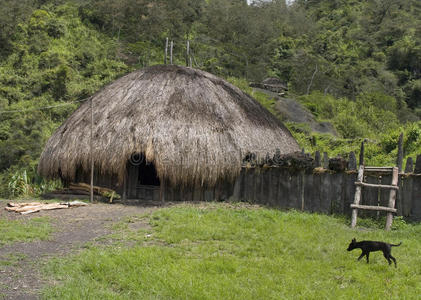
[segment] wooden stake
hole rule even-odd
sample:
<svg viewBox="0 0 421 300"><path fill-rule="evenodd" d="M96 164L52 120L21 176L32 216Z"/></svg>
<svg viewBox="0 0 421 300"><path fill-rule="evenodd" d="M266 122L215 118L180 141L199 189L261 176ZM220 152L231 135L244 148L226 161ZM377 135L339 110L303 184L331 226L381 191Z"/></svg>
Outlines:
<svg viewBox="0 0 421 300"><path fill-rule="evenodd" d="M305 176L304 171L299 172L301 173L301 179L301 210L304 211L305 205Z"/></svg>
<svg viewBox="0 0 421 300"><path fill-rule="evenodd" d="M390 191L389 202L389 208L394 208L395 206L396 195L396 191L397 190L393 189ZM393 213L388 211L386 219L386 224L385 229L390 231L393 220ZM397 187L399 176L399 170L396 166L393 170L392 185Z"/></svg>
<svg viewBox="0 0 421 300"><path fill-rule="evenodd" d="M364 140L361 144L359 159L359 163L360 167L362 165L364 165L364 149L365 151L364 147L365 149L364 144Z"/></svg>
<svg viewBox="0 0 421 300"><path fill-rule="evenodd" d="M166 40L165 49L164 63L166 66L167 62L168 48L168 41L169 43L168 38L167 36Z"/></svg>
<svg viewBox="0 0 421 300"><path fill-rule="evenodd" d="M190 50L190 45L189 40L187 40L186 49L186 64L187 68L189 66Z"/></svg>
<svg viewBox="0 0 421 300"><path fill-rule="evenodd" d="M93 98L91 98L91 119L90 138L90 151L91 169L90 188L90 202L93 202L93 187L94 169L93 150Z"/></svg>
<svg viewBox="0 0 421 300"><path fill-rule="evenodd" d="M316 151L315 154L315 164L316 168L321 167L321 156L319 151Z"/></svg>
<svg viewBox="0 0 421 300"><path fill-rule="evenodd" d="M399 172L402 172L403 162L403 134L402 132L399 138L398 147L398 152L397 156L396 165L398 168Z"/></svg>
<svg viewBox="0 0 421 300"><path fill-rule="evenodd" d="M324 169L328 169L329 167L329 158L327 152L324 152L323 155L323 167Z"/></svg>
<svg viewBox="0 0 421 300"><path fill-rule="evenodd" d="M416 158L414 173L417 174L421 174L421 154L418 154Z"/></svg>
<svg viewBox="0 0 421 300"><path fill-rule="evenodd" d="M405 173L413 173L414 168L413 165L413 161L412 157L408 157L407 160L405 169Z"/></svg>
<svg viewBox="0 0 421 300"><path fill-rule="evenodd" d="M173 62L173 48L174 44L173 41L171 41L170 46L170 63L172 66Z"/></svg>
<svg viewBox="0 0 421 300"><path fill-rule="evenodd" d="M357 185L354 200L354 205L358 206L360 202L361 198L361 189L362 189L361 185ZM354 228L355 228L357 221L358 210L357 208L353 208L352 213L351 227ZM358 173L357 182L363 183L364 166L362 165L360 165Z"/></svg>

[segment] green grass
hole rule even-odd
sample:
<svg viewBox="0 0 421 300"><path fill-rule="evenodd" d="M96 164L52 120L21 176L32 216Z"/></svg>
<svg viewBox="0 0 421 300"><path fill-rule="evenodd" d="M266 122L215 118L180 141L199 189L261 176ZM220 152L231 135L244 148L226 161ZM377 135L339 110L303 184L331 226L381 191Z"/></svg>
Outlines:
<svg viewBox="0 0 421 300"><path fill-rule="evenodd" d="M14 220L0 219L0 246L3 245L18 242L31 241L37 239L44 240L48 239L52 230L49 219L45 217L37 217L39 218L34 218L22 220Z"/></svg>
<svg viewBox="0 0 421 300"><path fill-rule="evenodd" d="M114 246L92 247L79 254L66 259L56 259L49 264L47 272L58 284L44 290L44 298L49 299L381 299L419 299L421 292L421 225L408 225L399 219L395 230L388 232L381 230L375 222L361 221L364 226L354 230L349 228L348 220L321 215L296 212L283 212L275 210L237 205L212 204L203 206L183 205L159 210L150 216L151 231L146 235L144 229L125 236L135 242L131 248L118 243ZM402 246L393 249L393 255L397 258L398 268L390 267L380 253L372 253L370 264L356 261L360 251L347 252L346 248L353 237L388 241L394 243L402 241ZM116 233L129 229L121 224L115 227Z"/></svg>
<svg viewBox="0 0 421 300"><path fill-rule="evenodd" d="M0 267L3 266L16 266L22 260L26 258L26 256L25 254L17 253L10 253L12 254L8 254L5 256L0 256Z"/></svg>

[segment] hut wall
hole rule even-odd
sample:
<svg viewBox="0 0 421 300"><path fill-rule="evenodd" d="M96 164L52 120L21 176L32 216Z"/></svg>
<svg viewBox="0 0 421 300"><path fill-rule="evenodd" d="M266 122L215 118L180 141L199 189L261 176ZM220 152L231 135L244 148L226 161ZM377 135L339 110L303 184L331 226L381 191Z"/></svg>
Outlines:
<svg viewBox="0 0 421 300"><path fill-rule="evenodd" d="M94 170L94 179L93 184L96 186L106 187L115 190L117 193L122 194L123 190L123 186L118 182L118 178L116 175L108 174L101 174L98 170ZM81 182L85 183L90 184L91 176L90 172L81 172L79 168L76 173L75 180L73 181L77 182Z"/></svg>

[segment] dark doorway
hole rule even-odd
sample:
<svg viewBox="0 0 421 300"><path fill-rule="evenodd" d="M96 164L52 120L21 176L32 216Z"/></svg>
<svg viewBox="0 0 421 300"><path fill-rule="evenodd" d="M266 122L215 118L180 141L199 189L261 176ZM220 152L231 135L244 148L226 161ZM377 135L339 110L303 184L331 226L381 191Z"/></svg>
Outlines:
<svg viewBox="0 0 421 300"><path fill-rule="evenodd" d="M132 158L133 161L137 162L136 164L138 167L138 176L137 185L142 185L160 186L160 181L157 175L157 172L155 167L153 163L151 162L147 162L143 154L135 154Z"/></svg>
<svg viewBox="0 0 421 300"><path fill-rule="evenodd" d="M160 183L155 166L152 162L147 162L143 154L133 154L128 162L127 167L127 197L130 199L146 200L147 201L153 200L160 201Z"/></svg>

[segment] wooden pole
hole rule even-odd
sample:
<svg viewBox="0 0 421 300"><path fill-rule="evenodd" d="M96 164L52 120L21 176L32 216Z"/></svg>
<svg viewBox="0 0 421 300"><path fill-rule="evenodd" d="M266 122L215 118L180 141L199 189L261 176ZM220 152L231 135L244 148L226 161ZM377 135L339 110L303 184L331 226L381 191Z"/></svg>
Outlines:
<svg viewBox="0 0 421 300"><path fill-rule="evenodd" d="M357 162L355 154L352 150L349 155L348 170L356 170L357 168Z"/></svg>
<svg viewBox="0 0 421 300"><path fill-rule="evenodd" d="M170 46L170 63L172 66L173 62L173 48L174 44L173 41L171 41Z"/></svg>
<svg viewBox="0 0 421 300"><path fill-rule="evenodd" d="M412 157L408 157L406 162L405 173L413 173L414 168L413 165L413 159Z"/></svg>
<svg viewBox="0 0 421 300"><path fill-rule="evenodd" d="M164 62L165 66L167 64L168 48L168 44L169 40L168 42L168 37L166 38L165 51Z"/></svg>
<svg viewBox="0 0 421 300"><path fill-rule="evenodd" d="M421 154L418 154L416 158L414 173L417 174L421 174Z"/></svg>
<svg viewBox="0 0 421 300"><path fill-rule="evenodd" d="M316 151L315 154L315 164L316 168L322 167L321 166L321 156L319 151Z"/></svg>
<svg viewBox="0 0 421 300"><path fill-rule="evenodd" d="M365 187L369 187L382 189L399 190L399 187L396 185L390 185L372 184L366 183L357 181L356 183L355 181L355 185Z"/></svg>
<svg viewBox="0 0 421 300"><path fill-rule="evenodd" d="M301 200L301 210L304 211L305 205L305 175L304 171L302 171L300 172L301 182L301 194L300 192Z"/></svg>
<svg viewBox="0 0 421 300"><path fill-rule="evenodd" d="M323 167L324 169L328 169L329 167L329 158L327 152L324 152L323 155Z"/></svg>
<svg viewBox="0 0 421 300"><path fill-rule="evenodd" d="M186 66L189 67L190 50L190 45L189 40L187 40L186 49Z"/></svg>
<svg viewBox="0 0 421 300"><path fill-rule="evenodd" d="M90 138L90 151L91 169L90 188L90 201L92 204L93 200L93 188L94 170L93 149L93 98L91 98L91 119Z"/></svg>
<svg viewBox="0 0 421 300"><path fill-rule="evenodd" d="M362 165L364 165L364 151L365 149L364 144L364 140L361 144L359 159L359 163L360 167Z"/></svg>
<svg viewBox="0 0 421 300"><path fill-rule="evenodd" d="M398 147L398 151L396 165L398 168L399 172L402 172L403 164L403 133L401 133L399 138Z"/></svg>
<svg viewBox="0 0 421 300"><path fill-rule="evenodd" d="M351 204L351 208L368 210L375 211L381 211L392 212L396 213L397 209L388 207L376 206L361 205Z"/></svg>
<svg viewBox="0 0 421 300"><path fill-rule="evenodd" d="M397 190L393 189L390 191L389 202L389 208L394 208L395 206L396 195L396 191ZM397 167L393 168L392 186L396 186L397 188L399 176L399 170ZM390 231L393 220L393 213L388 211L386 219L386 224L385 229Z"/></svg>
<svg viewBox="0 0 421 300"><path fill-rule="evenodd" d="M354 205L358 206L360 202L361 198L361 192L362 188L361 185L357 185L354 199ZM351 227L354 228L356 227L357 221L358 210L357 208L353 208L352 213ZM358 173L357 182L363 183L364 166L360 164Z"/></svg>

